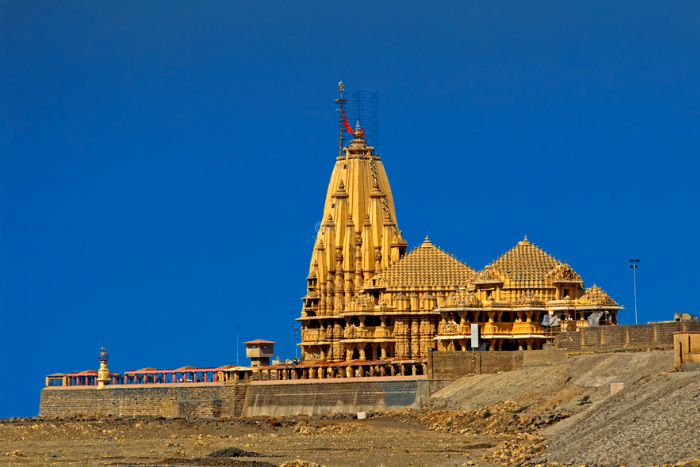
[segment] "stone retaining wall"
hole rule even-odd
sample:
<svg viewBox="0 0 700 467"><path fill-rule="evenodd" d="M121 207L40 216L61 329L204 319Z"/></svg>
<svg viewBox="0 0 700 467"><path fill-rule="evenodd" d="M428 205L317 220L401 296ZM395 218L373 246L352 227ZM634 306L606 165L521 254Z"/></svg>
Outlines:
<svg viewBox="0 0 700 467"><path fill-rule="evenodd" d="M210 418L241 416L247 388L245 383L235 385L211 385L202 387L145 385L140 387L136 386L109 386L103 389L92 387L79 388L53 387L44 388L41 393L40 417L67 417L78 415L89 417L111 415L120 417L145 416L184 417L192 416Z"/></svg>
<svg viewBox="0 0 700 467"><path fill-rule="evenodd" d="M668 323L662 323L639 325L602 326L586 328L573 332L563 332L554 339L553 348L571 353L604 352L618 350L671 349L673 345L673 333L683 331L700 331L700 322L672 322Z"/></svg>
<svg viewBox="0 0 700 467"><path fill-rule="evenodd" d="M252 382L248 389L243 416L251 417L258 416L288 416L302 414L311 415L329 413L353 413L372 410L377 411L399 410L405 408L420 408L425 398L427 379L423 378L405 379L373 377L363 381L331 380L304 380L286 383Z"/></svg>
<svg viewBox="0 0 700 467"><path fill-rule="evenodd" d="M567 353L559 350L534 350L532 351L484 351L468 352L464 351L446 352L429 352L428 359L428 372L430 380L454 380L469 374L492 374L500 372L513 371L523 367L550 365L564 361Z"/></svg>
<svg viewBox="0 0 700 467"><path fill-rule="evenodd" d="M113 386L102 389L91 387L72 388L58 387L44 388L41 393L40 417L69 417L73 416L94 417L114 416L119 417L146 416L219 418L224 417L257 416L288 416L300 414L350 413L373 411L399 410L407 407L420 409L427 394L427 377L376 377L363 379L301 380L292 381L239 383L235 385L179 386L154 385L132 386Z"/></svg>

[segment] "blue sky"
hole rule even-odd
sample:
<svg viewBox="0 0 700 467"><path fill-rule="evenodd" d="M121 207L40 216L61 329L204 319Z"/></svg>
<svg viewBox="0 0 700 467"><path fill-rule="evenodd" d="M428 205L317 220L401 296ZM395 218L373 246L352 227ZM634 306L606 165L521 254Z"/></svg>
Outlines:
<svg viewBox="0 0 700 467"><path fill-rule="evenodd" d="M321 219L324 195L337 152L337 83L343 79L347 89L378 90L380 107L380 151L392 186L399 225L412 248L428 234L433 242L479 270L524 237L576 268L589 286L595 282L626 307L621 322L635 322L630 258L638 258L639 321L671 319L673 311L699 312L692 295L698 281L698 142L700 135L700 5L696 2L431 2L263 2L49 2L0 0L0 416L36 415L44 374L97 368L99 347L108 347L111 370L236 363L235 323L242 323L240 339L273 339L282 358L293 355L295 319L299 314L316 225Z"/></svg>

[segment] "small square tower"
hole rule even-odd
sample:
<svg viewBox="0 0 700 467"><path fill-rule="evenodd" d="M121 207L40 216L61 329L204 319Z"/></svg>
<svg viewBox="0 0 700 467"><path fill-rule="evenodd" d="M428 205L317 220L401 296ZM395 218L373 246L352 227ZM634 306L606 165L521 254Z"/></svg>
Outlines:
<svg viewBox="0 0 700 467"><path fill-rule="evenodd" d="M261 339L256 339L256 340L245 342L246 348L246 357L251 358L251 367L270 366L270 359L274 354L274 342Z"/></svg>

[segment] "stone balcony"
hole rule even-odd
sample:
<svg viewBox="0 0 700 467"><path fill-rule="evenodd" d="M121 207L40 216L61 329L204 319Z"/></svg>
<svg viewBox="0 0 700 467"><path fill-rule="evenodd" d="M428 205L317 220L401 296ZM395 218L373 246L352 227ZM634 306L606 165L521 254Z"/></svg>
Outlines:
<svg viewBox="0 0 700 467"><path fill-rule="evenodd" d="M306 329L302 330L301 334L302 342L313 342L326 341L331 340L325 336L327 336L327 330L318 328L320 329Z"/></svg>
<svg viewBox="0 0 700 467"><path fill-rule="evenodd" d="M344 333L341 339L345 340L366 339L394 339L394 333L392 328L379 326L373 327L359 327L352 326L345 328ZM302 331L302 343L308 343L327 342L331 340L326 331L322 329L307 329Z"/></svg>
<svg viewBox="0 0 700 467"><path fill-rule="evenodd" d="M484 338L516 338L533 336L540 337L544 337L546 333L546 329L541 326L538 322L492 322L478 323L481 337ZM471 323L463 323L457 325L447 323L447 325L441 325L439 335L444 336L462 336L471 337Z"/></svg>
<svg viewBox="0 0 700 467"><path fill-rule="evenodd" d="M393 339L394 335L392 328L379 326L374 327L370 326L363 326L357 327L353 325L345 328L343 338L347 340L366 339Z"/></svg>

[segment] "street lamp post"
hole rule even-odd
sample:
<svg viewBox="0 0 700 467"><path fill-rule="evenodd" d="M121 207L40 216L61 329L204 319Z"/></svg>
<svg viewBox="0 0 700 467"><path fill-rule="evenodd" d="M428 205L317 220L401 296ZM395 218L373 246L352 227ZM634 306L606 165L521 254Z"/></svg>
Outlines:
<svg viewBox="0 0 700 467"><path fill-rule="evenodd" d="M235 323L236 337L236 350L237 356L236 365L239 366L239 331L241 327L241 323Z"/></svg>
<svg viewBox="0 0 700 467"><path fill-rule="evenodd" d="M294 327L294 339L295 353L295 357L298 358L298 345L297 347L298 334L300 330L300 328L298 327Z"/></svg>
<svg viewBox="0 0 700 467"><path fill-rule="evenodd" d="M636 282L636 270L640 261L639 259L630 259L629 262L631 263L629 267L633 269L633 278L634 290L635 312L635 324L638 324L637 313L637 305Z"/></svg>

